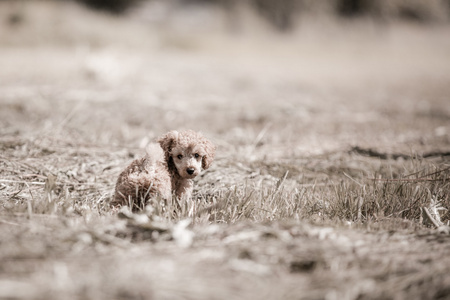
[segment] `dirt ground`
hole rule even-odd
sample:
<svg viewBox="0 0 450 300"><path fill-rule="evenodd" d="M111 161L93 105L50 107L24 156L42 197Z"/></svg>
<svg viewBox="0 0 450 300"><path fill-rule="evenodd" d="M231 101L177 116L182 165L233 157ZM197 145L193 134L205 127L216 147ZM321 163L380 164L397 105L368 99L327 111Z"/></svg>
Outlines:
<svg viewBox="0 0 450 300"><path fill-rule="evenodd" d="M439 199L442 224L450 219L445 209L450 205L450 26L443 24L394 23L378 24L371 20L303 22L292 33L276 33L251 14L236 24L218 11L172 12L169 24L147 21L143 10L123 18L95 13L70 2L32 1L0 2L0 121L0 299L450 299L450 236L445 225L438 229L425 221L420 209ZM184 212L171 219L150 211L140 214L118 213L108 208L118 174L132 159L141 155L146 144L171 129L192 129L201 131L218 145L215 164L195 181L197 202L209 211L190 219Z"/></svg>

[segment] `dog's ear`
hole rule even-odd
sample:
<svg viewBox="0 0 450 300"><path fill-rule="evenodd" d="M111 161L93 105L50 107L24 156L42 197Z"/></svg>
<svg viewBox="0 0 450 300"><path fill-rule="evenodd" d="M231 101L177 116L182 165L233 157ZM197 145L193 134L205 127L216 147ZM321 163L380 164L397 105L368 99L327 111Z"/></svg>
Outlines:
<svg viewBox="0 0 450 300"><path fill-rule="evenodd" d="M176 131L171 131L160 137L157 141L160 145L164 152L166 162L167 161L169 161L170 155L170 153L172 149L174 144L178 138L178 132Z"/></svg>
<svg viewBox="0 0 450 300"><path fill-rule="evenodd" d="M206 170L207 169L210 167L213 161L215 156L215 152L216 148L213 143L212 143L208 140L205 137L202 142L202 146L205 153L202 160L202 168Z"/></svg>

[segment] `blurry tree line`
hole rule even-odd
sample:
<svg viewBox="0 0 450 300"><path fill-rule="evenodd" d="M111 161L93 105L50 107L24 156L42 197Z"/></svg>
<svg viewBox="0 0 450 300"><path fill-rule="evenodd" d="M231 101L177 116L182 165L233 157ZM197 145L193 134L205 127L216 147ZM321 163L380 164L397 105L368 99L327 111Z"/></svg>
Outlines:
<svg viewBox="0 0 450 300"><path fill-rule="evenodd" d="M297 17L302 14L313 13L326 13L344 18L369 17L383 22L392 19L406 19L421 22L448 22L450 19L450 0L164 0L175 2L180 5L217 5L222 7L231 11L235 10L241 5L249 5L255 9L258 13L279 30L288 30L292 28ZM100 9L119 14L123 13L128 9L144 1L162 1L160 0L76 0L96 9Z"/></svg>

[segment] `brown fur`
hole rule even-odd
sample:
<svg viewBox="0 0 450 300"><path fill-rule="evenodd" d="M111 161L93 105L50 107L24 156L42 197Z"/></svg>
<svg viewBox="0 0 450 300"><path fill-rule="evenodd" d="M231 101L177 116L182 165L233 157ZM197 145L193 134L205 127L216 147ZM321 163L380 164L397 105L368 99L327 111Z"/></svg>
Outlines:
<svg viewBox="0 0 450 300"><path fill-rule="evenodd" d="M138 207L142 208L150 198L158 195L167 200L171 200L173 191L179 200L190 200L193 188L193 179L200 173L201 169L208 169L214 159L215 151L215 146L200 133L189 130L184 131L171 131L161 137L157 140L159 144L152 144L148 147L146 155L142 158L135 160L120 174L116 184L115 195L112 205L117 206L127 204L134 208Z"/></svg>

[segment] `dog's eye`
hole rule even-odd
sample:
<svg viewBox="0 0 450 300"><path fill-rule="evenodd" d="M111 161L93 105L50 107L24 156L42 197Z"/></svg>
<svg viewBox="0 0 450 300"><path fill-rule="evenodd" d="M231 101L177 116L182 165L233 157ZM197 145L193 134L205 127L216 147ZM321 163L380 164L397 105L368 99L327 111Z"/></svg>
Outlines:
<svg viewBox="0 0 450 300"><path fill-rule="evenodd" d="M176 157L181 160L183 157L181 154Z"/></svg>
<svg viewBox="0 0 450 300"><path fill-rule="evenodd" d="M195 158L199 158L197 157L201 156L197 153L195 153L194 157L195 155Z"/></svg>

